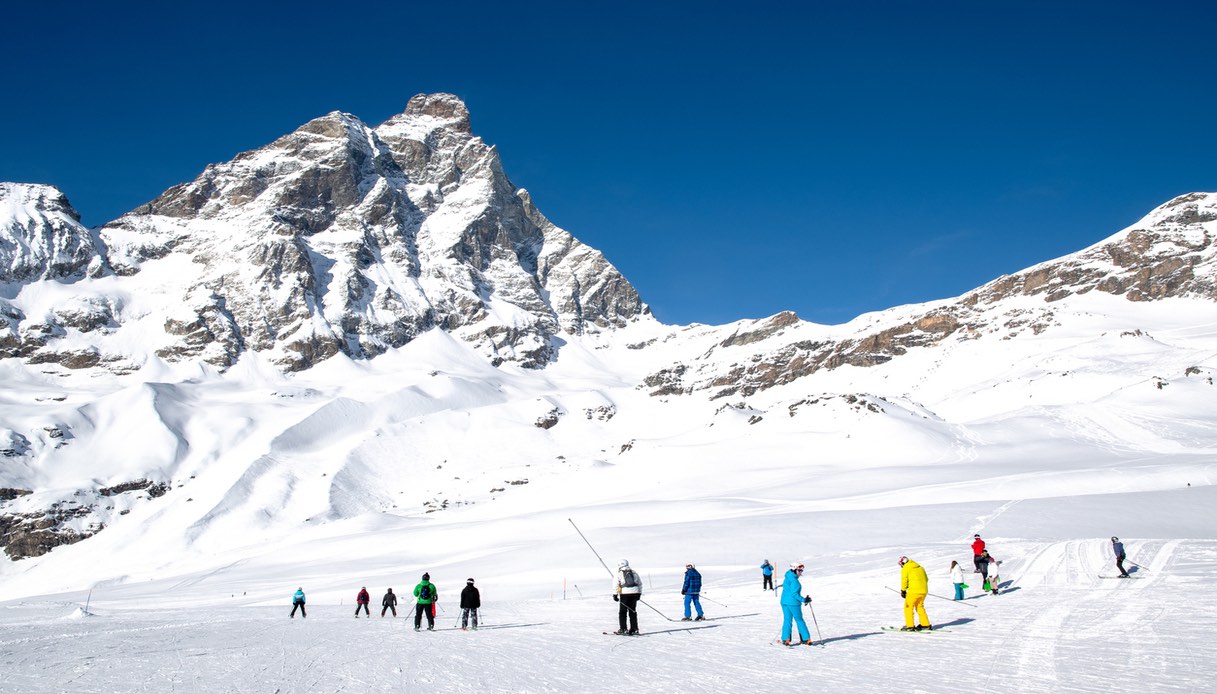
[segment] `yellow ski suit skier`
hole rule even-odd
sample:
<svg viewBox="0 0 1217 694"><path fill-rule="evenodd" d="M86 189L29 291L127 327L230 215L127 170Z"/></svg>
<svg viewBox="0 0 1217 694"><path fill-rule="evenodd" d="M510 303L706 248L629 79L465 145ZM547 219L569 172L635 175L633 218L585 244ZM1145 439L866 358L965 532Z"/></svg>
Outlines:
<svg viewBox="0 0 1217 694"><path fill-rule="evenodd" d="M920 620L920 628L932 628L924 607L924 602L928 593L928 578L925 569L912 560L901 557L901 594L905 597L904 612L906 629L916 629L914 622L914 610Z"/></svg>

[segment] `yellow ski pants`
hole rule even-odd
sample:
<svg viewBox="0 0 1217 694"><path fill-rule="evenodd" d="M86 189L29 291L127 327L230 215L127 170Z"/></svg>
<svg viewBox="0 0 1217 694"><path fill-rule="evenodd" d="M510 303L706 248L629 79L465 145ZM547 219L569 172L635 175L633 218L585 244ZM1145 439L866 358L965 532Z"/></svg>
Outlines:
<svg viewBox="0 0 1217 694"><path fill-rule="evenodd" d="M906 596L904 608L905 625L911 628L915 626L914 621L914 611L916 611L920 621L920 626L929 626L930 623L923 604L928 594L910 594Z"/></svg>

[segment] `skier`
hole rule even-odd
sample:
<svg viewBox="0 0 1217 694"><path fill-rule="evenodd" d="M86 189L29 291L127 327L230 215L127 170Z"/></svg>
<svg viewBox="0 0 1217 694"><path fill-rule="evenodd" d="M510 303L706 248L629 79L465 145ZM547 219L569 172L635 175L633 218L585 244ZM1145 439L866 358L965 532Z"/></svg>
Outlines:
<svg viewBox="0 0 1217 694"><path fill-rule="evenodd" d="M950 576L955 589L955 595L954 600L964 600L964 588L966 587L963 576L963 572L957 561L951 561Z"/></svg>
<svg viewBox="0 0 1217 694"><path fill-rule="evenodd" d="M971 545L974 555L974 573L982 573L980 557L981 553L985 550L986 544L981 538L979 534L974 534L974 540Z"/></svg>
<svg viewBox="0 0 1217 694"><path fill-rule="evenodd" d="M425 613L428 624L428 630L434 630L435 606L437 599L437 589L430 581L429 573L423 573L421 582L417 584L413 592L416 599L416 606L414 622L414 631L420 631L422 618Z"/></svg>
<svg viewBox="0 0 1217 694"><path fill-rule="evenodd" d="M1113 536L1111 539L1113 551L1115 556L1117 569L1120 571L1120 576L1124 578L1128 578L1129 574L1124 568L1123 566L1126 556L1123 544L1120 542L1118 537Z"/></svg>
<svg viewBox="0 0 1217 694"><path fill-rule="evenodd" d="M392 588L388 588L386 593L382 600L382 608L381 617L383 618L386 612L387 611L391 610L394 618L396 615L397 596L393 592Z"/></svg>
<svg viewBox="0 0 1217 694"><path fill-rule="evenodd" d="M474 578L468 578L467 583L460 596L460 608L462 609L461 624L462 631L467 629L470 617L472 618L472 626L473 630L477 630L478 626L478 609L480 606L480 594L478 590L474 585Z"/></svg>
<svg viewBox="0 0 1217 694"><path fill-rule="evenodd" d="M975 557L975 560L982 578L982 590L989 591L989 576L990 564L988 550L982 550L981 554Z"/></svg>
<svg viewBox="0 0 1217 694"><path fill-rule="evenodd" d="M783 590L780 600L783 612L783 621L781 637L783 645L791 646L792 628L792 621L797 627L801 642L805 645L811 645L810 633L801 613L802 606L811 602L811 597L801 596L801 583L799 579L805 569L804 564L792 563L783 581Z"/></svg>
<svg viewBox="0 0 1217 694"><path fill-rule="evenodd" d="M982 558L987 568L987 574L986 581L983 585L984 589L990 591L993 595L997 595L999 591L1000 578L998 568L1000 562L994 558L986 551L982 554Z"/></svg>
<svg viewBox="0 0 1217 694"><path fill-rule="evenodd" d="M302 618L307 617L305 606L305 594L302 588L298 588L298 589L293 596L293 608L290 616L293 618L297 609L301 610Z"/></svg>
<svg viewBox="0 0 1217 694"><path fill-rule="evenodd" d="M361 589L357 595L356 604L355 617L358 618L361 607L365 615L370 618L370 615L368 605L370 601L370 597L365 587L361 587Z"/></svg>
<svg viewBox="0 0 1217 694"><path fill-rule="evenodd" d="M699 595L702 582L702 577L693 564L686 564L686 572L681 593L684 598L684 616L682 621L690 621L691 617L690 605L695 606L697 613L696 621L704 621L704 614L700 604Z"/></svg>
<svg viewBox="0 0 1217 694"><path fill-rule="evenodd" d="M628 560L622 559L615 577L613 587L613 600L619 602L619 630L613 633L620 635L637 635L639 630L637 606L641 598L642 590L640 577L629 565ZM627 618L630 626L627 632Z"/></svg>
<svg viewBox="0 0 1217 694"><path fill-rule="evenodd" d="M903 555L898 562L901 567L901 589L900 594L905 600L904 610L905 624L901 631L933 630L924 607L924 602L928 593L928 578L926 572L920 565ZM919 626L914 625L914 611L921 622Z"/></svg>
<svg viewBox="0 0 1217 694"><path fill-rule="evenodd" d="M765 559L760 567L763 578L763 590L773 590L773 578L774 568L767 558Z"/></svg>

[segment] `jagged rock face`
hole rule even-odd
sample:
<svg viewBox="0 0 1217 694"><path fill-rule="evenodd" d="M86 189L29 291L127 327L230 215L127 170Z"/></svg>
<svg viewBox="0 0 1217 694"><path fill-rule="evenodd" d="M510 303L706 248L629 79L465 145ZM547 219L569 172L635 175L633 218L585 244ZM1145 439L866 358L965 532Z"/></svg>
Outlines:
<svg viewBox="0 0 1217 694"><path fill-rule="evenodd" d="M98 249L88 230L81 225L79 215L60 191L52 186L10 183L0 183L0 283L18 283L41 279L59 279L101 270Z"/></svg>
<svg viewBox="0 0 1217 694"><path fill-rule="evenodd" d="M339 352L363 359L404 344L431 327L442 327L481 347L491 359L538 367L552 359L555 335L623 325L647 312L633 287L598 253L547 221L503 173L497 151L470 133L468 110L456 96L438 94L413 97L405 112L374 128L337 111L315 120L262 149L242 154L229 163L209 166L196 181L180 185L100 230L115 273L130 276L150 261L174 254L188 254L200 274L184 291L185 310L167 320L163 329L174 338L157 353L169 359L199 358L226 366L247 349L271 353L288 370L302 369Z"/></svg>
<svg viewBox="0 0 1217 694"><path fill-rule="evenodd" d="M1198 193L1181 196L1157 208L1137 224L1085 250L994 281L954 301L937 303L921 313L899 314L900 319L859 333L828 339L801 339L797 316L788 312L738 328L712 348L703 358L730 347L755 346L727 364L706 360L695 366L676 364L655 372L640 385L656 397L706 390L713 397L746 396L795 381L823 369L834 369L846 365L865 367L886 363L915 348L932 346L948 339L966 340L993 333L1006 339L1026 330L1037 335L1055 326L1055 304L1067 298L1098 290L1138 302L1178 297L1193 297L1217 301L1217 194ZM1041 304L1013 301L1023 297L1043 298Z"/></svg>

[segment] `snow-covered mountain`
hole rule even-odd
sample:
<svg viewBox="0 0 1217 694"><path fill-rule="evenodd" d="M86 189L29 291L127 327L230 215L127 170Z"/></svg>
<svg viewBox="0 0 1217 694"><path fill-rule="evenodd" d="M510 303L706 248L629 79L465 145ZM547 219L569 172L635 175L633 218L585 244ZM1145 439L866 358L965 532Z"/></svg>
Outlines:
<svg viewBox="0 0 1217 694"><path fill-rule="evenodd" d="M1158 490L1211 483L1217 432L1215 400L1217 194L1190 194L1165 203L1138 223L1085 250L994 281L963 296L867 314L838 327L807 323L791 313L719 326L666 326L654 320L630 283L600 254L551 224L504 174L496 151L471 133L468 111L458 98L441 94L414 97L404 113L373 129L348 114L330 113L261 149L239 155L99 229L85 229L61 193L46 186L0 184L0 379L0 541L10 558L0 566L0 598L212 571L256 574L340 536L372 532L404 540L427 528L446 538L448 556L496 557L504 541L463 530L491 521L520 529L514 544L528 558L562 534L547 524L578 508L604 526L652 525L672 516L705 523L827 508L847 497L851 508L885 508L922 501L947 476L962 483L938 503ZM426 563L434 543L389 544L367 561ZM634 505L642 515L627 521L609 512ZM524 585L528 559L507 566Z"/></svg>

